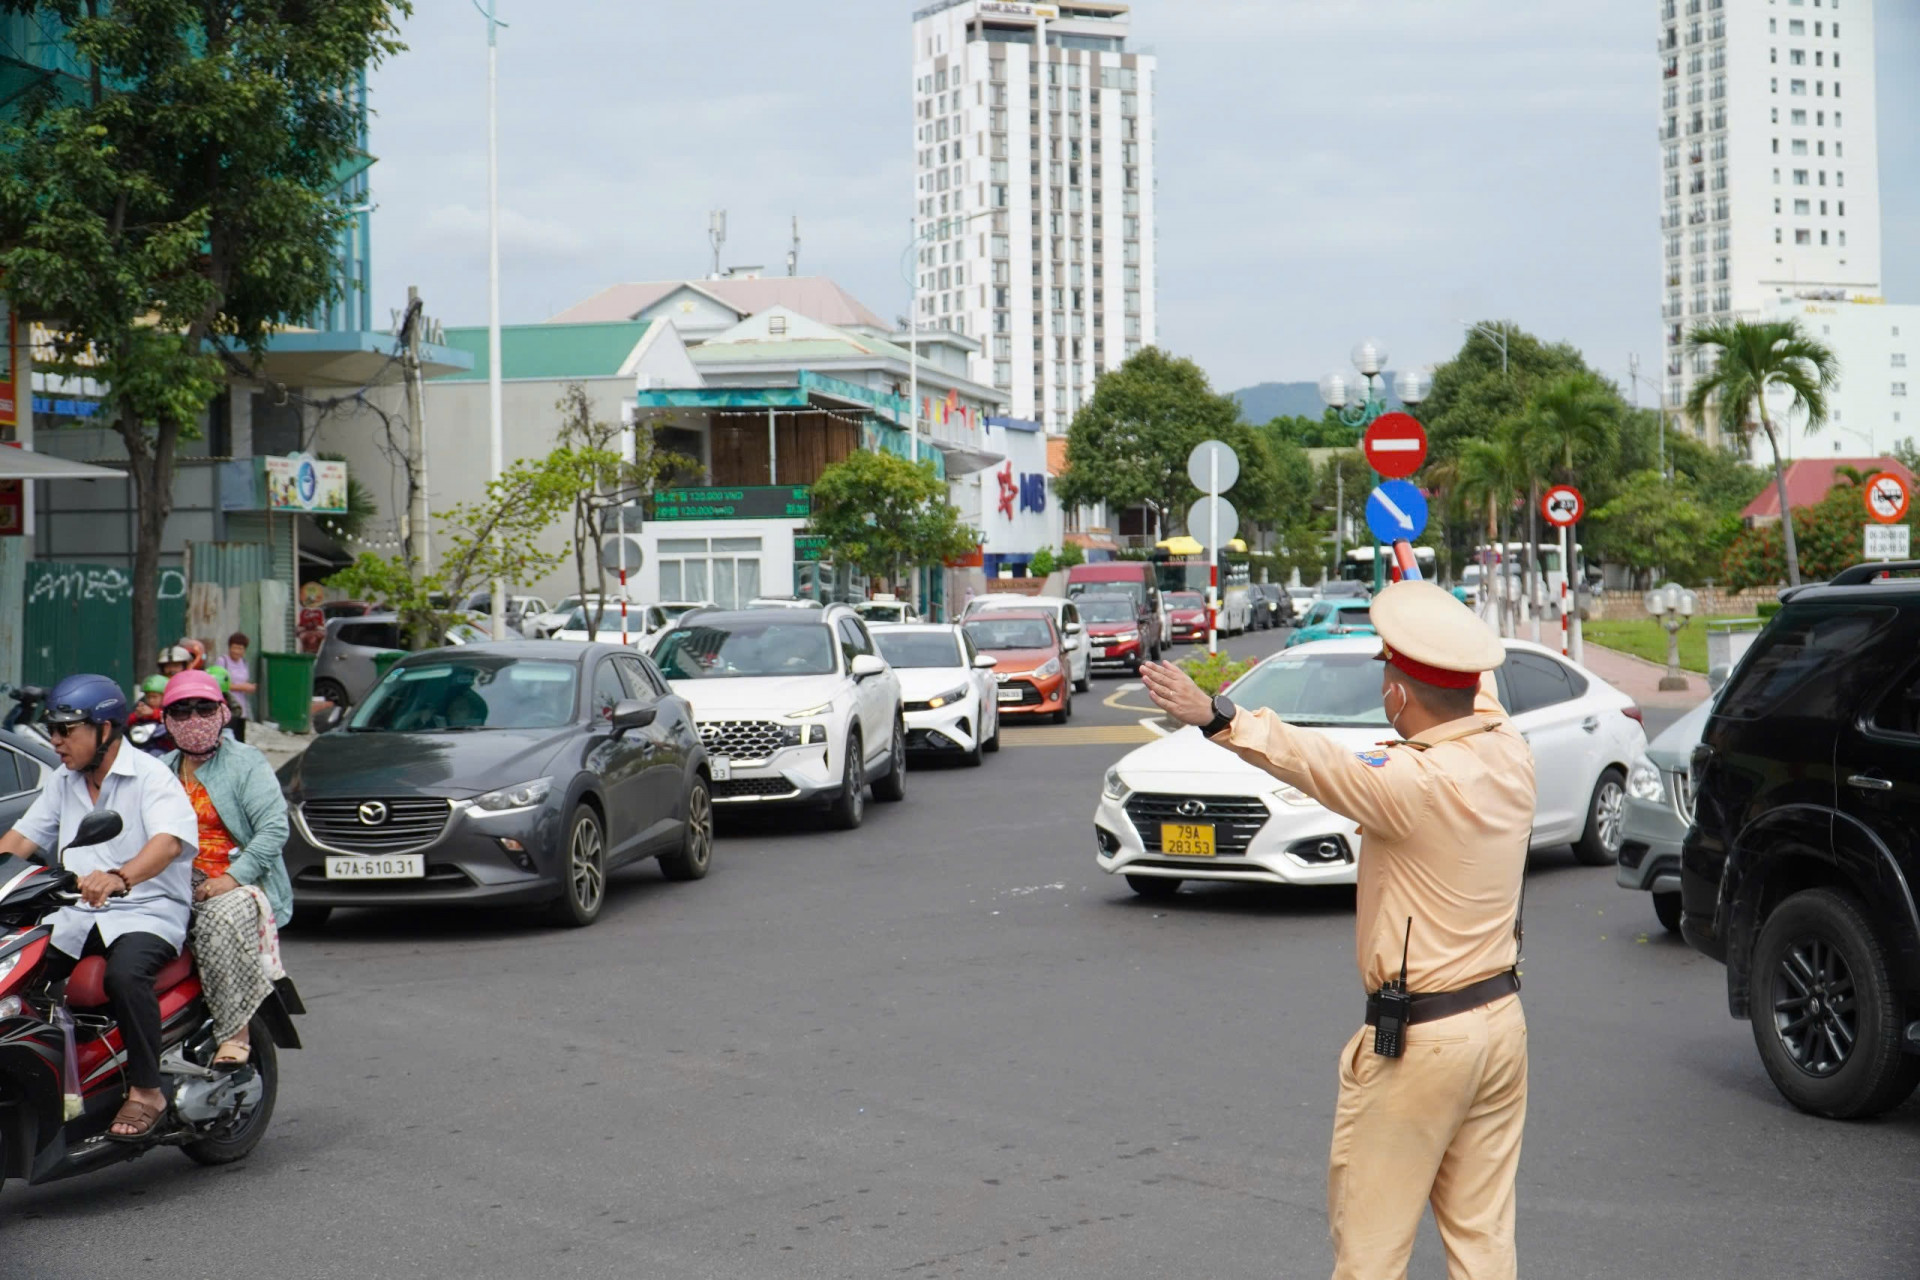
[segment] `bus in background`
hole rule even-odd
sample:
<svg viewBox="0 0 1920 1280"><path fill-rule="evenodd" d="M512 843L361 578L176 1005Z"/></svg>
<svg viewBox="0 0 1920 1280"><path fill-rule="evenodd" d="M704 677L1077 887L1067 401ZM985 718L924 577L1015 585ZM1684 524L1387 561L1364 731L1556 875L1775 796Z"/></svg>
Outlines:
<svg viewBox="0 0 1920 1280"><path fill-rule="evenodd" d="M1371 586L1374 581L1374 560L1375 548L1371 545L1362 545L1345 551L1340 569L1341 580L1362 583ZM1413 548L1417 565L1423 578L1429 581L1435 581L1436 560L1434 547L1417 546ZM1383 581L1391 583L1392 552L1386 549L1384 555L1388 568Z"/></svg>
<svg viewBox="0 0 1920 1280"><path fill-rule="evenodd" d="M1468 586L1476 604L1497 601L1512 593L1524 601L1530 599L1526 557L1527 543L1509 542L1504 544L1482 544L1475 547L1473 560L1461 573L1462 584ZM1562 586L1572 586L1561 562L1561 549L1557 542L1536 544L1539 573L1534 579L1539 585L1543 619L1558 620ZM1582 548L1576 544L1574 551L1576 563L1580 559Z"/></svg>

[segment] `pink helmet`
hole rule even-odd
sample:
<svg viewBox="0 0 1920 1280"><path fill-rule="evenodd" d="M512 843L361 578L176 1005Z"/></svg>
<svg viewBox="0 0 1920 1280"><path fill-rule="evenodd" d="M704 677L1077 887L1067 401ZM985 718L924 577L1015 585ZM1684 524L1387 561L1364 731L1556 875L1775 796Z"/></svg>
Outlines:
<svg viewBox="0 0 1920 1280"><path fill-rule="evenodd" d="M162 708L170 707L177 702L187 700L204 700L223 703L224 697L215 678L202 670L185 670L170 678L163 693Z"/></svg>

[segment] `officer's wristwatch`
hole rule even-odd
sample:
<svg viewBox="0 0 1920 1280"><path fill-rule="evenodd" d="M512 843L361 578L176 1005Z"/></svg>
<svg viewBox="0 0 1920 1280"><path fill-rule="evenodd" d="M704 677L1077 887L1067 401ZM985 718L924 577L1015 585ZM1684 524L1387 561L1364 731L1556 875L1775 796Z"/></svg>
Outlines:
<svg viewBox="0 0 1920 1280"><path fill-rule="evenodd" d="M1203 727L1203 733L1207 738L1212 738L1227 730L1237 714L1238 709L1234 703L1224 695L1217 695L1212 699L1213 719Z"/></svg>

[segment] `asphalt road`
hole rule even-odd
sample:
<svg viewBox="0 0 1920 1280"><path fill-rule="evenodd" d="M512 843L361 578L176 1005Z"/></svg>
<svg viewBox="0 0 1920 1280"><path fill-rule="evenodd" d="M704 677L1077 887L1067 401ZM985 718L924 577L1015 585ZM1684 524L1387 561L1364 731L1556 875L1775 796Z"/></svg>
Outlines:
<svg viewBox="0 0 1920 1280"><path fill-rule="evenodd" d="M290 935L285 955L311 1006L266 1142L241 1166L208 1171L166 1152L71 1183L0 1192L0 1275L52 1280L98 1276L521 1277L1314 1277L1329 1273L1323 1186L1338 1049L1362 1012L1352 956L1351 891L1311 893L1206 886L1150 906L1095 868L1089 822L1096 785L1141 713L1082 697L1066 730L1027 729L982 768L914 771L906 803L870 806L864 829L844 836L792 815L729 826L708 881L670 886L648 868L624 876L595 928L563 933L509 914L422 919L340 912L322 935ZM1556 850L1534 857L1526 909L1533 1103L1520 1179L1522 1265L1528 1277L1912 1277L1920 1267L1920 1107L1876 1123L1846 1125L1803 1118L1780 1101L1759 1067L1746 1025L1726 1017L1721 970L1660 933L1648 903ZM1431 1225L1423 1227L1413 1275L1443 1274Z"/></svg>

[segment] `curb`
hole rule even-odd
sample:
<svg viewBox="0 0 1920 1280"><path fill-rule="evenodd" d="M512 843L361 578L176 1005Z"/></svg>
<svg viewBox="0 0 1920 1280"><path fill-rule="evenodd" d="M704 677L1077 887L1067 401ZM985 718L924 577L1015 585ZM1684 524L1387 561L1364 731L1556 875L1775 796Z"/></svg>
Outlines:
<svg viewBox="0 0 1920 1280"><path fill-rule="evenodd" d="M1612 656L1645 668L1661 676L1665 675L1667 669L1666 664L1652 661L1631 653L1583 639L1583 644L1603 651ZM1700 680L1703 684L1706 678L1704 674L1683 667L1680 672L1690 680Z"/></svg>

